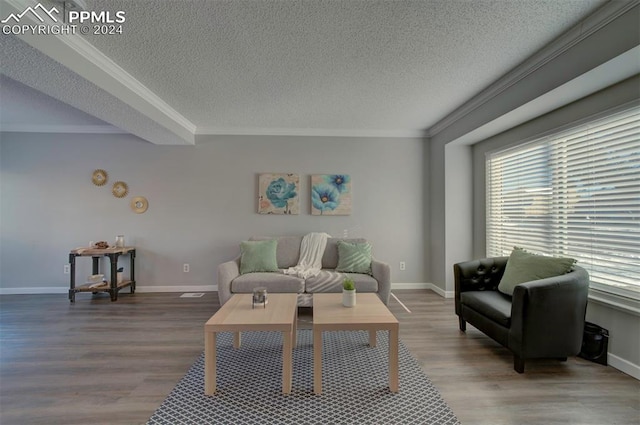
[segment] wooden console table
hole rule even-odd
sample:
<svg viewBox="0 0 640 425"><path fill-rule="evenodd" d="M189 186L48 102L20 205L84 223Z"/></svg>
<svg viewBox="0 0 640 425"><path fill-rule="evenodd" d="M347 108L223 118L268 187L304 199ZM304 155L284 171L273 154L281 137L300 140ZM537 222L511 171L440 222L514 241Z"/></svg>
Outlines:
<svg viewBox="0 0 640 425"><path fill-rule="evenodd" d="M125 287L130 287L130 292L134 294L136 285L135 276L135 260L136 252L135 247L127 247L119 248L114 247L105 249L91 248L78 248L71 251L69 255L70 273L70 281L69 298L70 302L74 302L76 292L109 292L112 301L117 301L118 292ZM89 283L76 286L76 269L75 271L76 257L91 256L93 260L93 274L99 274L99 261L100 257L108 257L110 261L110 282L108 282L96 287ZM130 278L117 283L118 256L130 254Z"/></svg>

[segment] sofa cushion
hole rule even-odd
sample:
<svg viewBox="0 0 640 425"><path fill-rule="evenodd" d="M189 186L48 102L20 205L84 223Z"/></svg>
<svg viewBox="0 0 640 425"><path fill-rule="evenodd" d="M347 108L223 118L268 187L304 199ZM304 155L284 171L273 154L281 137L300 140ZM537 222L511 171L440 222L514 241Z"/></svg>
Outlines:
<svg viewBox="0 0 640 425"><path fill-rule="evenodd" d="M323 255L322 262L322 269L335 269L338 264L338 247L337 245L338 241L343 241L353 243L364 243L368 241L362 238L342 239L344 238L328 238L326 247Z"/></svg>
<svg viewBox="0 0 640 425"><path fill-rule="evenodd" d="M231 293L251 293L255 287L263 287L267 288L267 293L303 293L305 287L304 280L294 276L284 274L280 271L276 272L268 272L244 274L237 277L231 282Z"/></svg>
<svg viewBox="0 0 640 425"><path fill-rule="evenodd" d="M532 254L521 248L513 248L513 250L507 262L505 270L501 280L498 286L498 290L503 293L512 296L516 285L527 282L557 276L562 275L570 271L577 260L570 258L552 257Z"/></svg>
<svg viewBox="0 0 640 425"><path fill-rule="evenodd" d="M469 291L460 294L460 302L465 305L503 326L509 328L511 323L511 297L503 294L498 291Z"/></svg>
<svg viewBox="0 0 640 425"><path fill-rule="evenodd" d="M355 281L356 291L359 292L378 292L378 281L368 274L350 273L344 273L333 270L322 269L318 275L307 279L305 285L307 293L334 292L342 292L342 284L346 276Z"/></svg>
<svg viewBox="0 0 640 425"><path fill-rule="evenodd" d="M343 241L338 241L338 264L335 271L354 273L360 273L371 274L371 245L367 243L351 243Z"/></svg>
<svg viewBox="0 0 640 425"><path fill-rule="evenodd" d="M251 241L260 241L278 239L276 253L277 265L279 269L285 269L296 266L298 262L300 253L300 248L302 237L300 236L288 236L273 238L275 237L265 237L255 236L250 238Z"/></svg>
<svg viewBox="0 0 640 425"><path fill-rule="evenodd" d="M278 270L276 259L277 240L266 240L264 241L243 241L240 245L241 250L240 269L241 274L256 272L270 272Z"/></svg>

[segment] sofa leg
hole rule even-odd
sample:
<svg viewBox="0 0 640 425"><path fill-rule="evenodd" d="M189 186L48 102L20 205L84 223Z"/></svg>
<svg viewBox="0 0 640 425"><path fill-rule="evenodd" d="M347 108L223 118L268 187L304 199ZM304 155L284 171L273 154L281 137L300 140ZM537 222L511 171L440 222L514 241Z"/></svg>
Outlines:
<svg viewBox="0 0 640 425"><path fill-rule="evenodd" d="M460 331L465 332L466 330L466 321L461 317L459 317L459 327Z"/></svg>
<svg viewBox="0 0 640 425"><path fill-rule="evenodd" d="M560 357L562 358L557 358L557 360L559 360L561 362L566 362L568 358L566 357Z"/></svg>
<svg viewBox="0 0 640 425"><path fill-rule="evenodd" d="M514 370L519 373L523 373L524 371L524 359L516 355L514 355Z"/></svg>

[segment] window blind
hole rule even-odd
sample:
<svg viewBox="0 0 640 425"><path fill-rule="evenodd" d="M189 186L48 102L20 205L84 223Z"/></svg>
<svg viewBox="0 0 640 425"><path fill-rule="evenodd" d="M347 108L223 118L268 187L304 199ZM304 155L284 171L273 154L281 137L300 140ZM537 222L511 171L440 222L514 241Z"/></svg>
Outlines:
<svg viewBox="0 0 640 425"><path fill-rule="evenodd" d="M488 256L508 256L515 245L541 254L572 257L591 274L591 287L640 299L640 107L636 107L515 148L489 154L486 159L487 209L486 220L487 252Z"/></svg>

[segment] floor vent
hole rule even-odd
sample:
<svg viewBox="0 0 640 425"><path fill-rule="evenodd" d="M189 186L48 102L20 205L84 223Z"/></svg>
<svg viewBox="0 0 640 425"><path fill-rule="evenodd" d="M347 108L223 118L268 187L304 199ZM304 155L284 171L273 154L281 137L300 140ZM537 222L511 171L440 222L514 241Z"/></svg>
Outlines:
<svg viewBox="0 0 640 425"><path fill-rule="evenodd" d="M205 295L203 294L205 293L185 293L180 296L182 298L199 298Z"/></svg>

